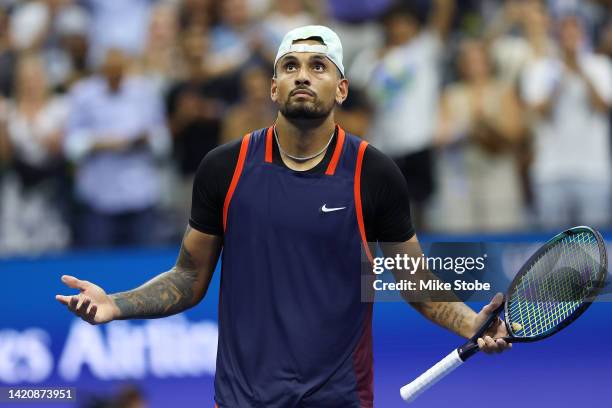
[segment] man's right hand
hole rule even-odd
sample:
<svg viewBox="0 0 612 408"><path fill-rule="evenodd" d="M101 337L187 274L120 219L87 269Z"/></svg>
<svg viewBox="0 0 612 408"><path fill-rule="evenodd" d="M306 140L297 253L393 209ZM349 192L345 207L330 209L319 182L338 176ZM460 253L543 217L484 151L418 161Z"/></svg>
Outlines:
<svg viewBox="0 0 612 408"><path fill-rule="evenodd" d="M61 281L71 288L78 289L80 293L72 296L56 295L56 299L63 304L78 317L91 324L102 324L113 320L119 317L120 313L118 308L112 298L106 294L104 290L98 286L90 282L81 280L71 276L63 275Z"/></svg>

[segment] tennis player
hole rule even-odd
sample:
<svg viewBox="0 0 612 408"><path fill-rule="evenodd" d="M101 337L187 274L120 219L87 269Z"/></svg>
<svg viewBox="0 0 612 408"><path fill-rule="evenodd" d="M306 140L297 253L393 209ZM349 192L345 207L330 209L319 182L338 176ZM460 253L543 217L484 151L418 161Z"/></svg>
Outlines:
<svg viewBox="0 0 612 408"><path fill-rule="evenodd" d="M420 255L409 211L407 184L393 161L357 137L349 134L334 123L334 107L346 100L349 84L344 75L341 41L327 26L305 26L289 32L278 49L271 86L271 97L280 110L274 126L254 131L237 141L212 150L203 160L194 181L192 213L175 266L136 289L108 295L98 285L63 275L62 282L80 291L79 295L55 297L79 317L94 325L120 319L157 318L179 313L198 304L205 295L223 247L219 313L219 341L214 397L218 408L287 407L365 408L373 406L372 303L361 302L361 251L371 258L368 241L395 242L406 253ZM466 338L471 336L503 298L499 294L478 314L461 302L411 302L422 315ZM507 335L503 325L498 324L478 342L482 352L499 353L511 345L493 338Z"/></svg>

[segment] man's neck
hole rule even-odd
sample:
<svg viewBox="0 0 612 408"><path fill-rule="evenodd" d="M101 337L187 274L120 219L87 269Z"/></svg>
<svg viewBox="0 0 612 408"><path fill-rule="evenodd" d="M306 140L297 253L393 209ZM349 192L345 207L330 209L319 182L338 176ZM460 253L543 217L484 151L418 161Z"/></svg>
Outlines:
<svg viewBox="0 0 612 408"><path fill-rule="evenodd" d="M276 126L276 130L279 142L283 151L295 157L308 157L321 151L328 143L335 129L335 124L333 114L322 120L289 120L279 113L277 117Z"/></svg>
<svg viewBox="0 0 612 408"><path fill-rule="evenodd" d="M292 159L285 154L281 153L281 158L287 167L293 170L300 171L306 171L311 169L318 165L323 159L327 150L322 151L330 141L335 129L335 124L333 114L322 120L289 120L279 112L275 126L279 144L279 150L283 151L294 157L307 157L317 155L311 159L303 161ZM321 154L315 155L320 152Z"/></svg>

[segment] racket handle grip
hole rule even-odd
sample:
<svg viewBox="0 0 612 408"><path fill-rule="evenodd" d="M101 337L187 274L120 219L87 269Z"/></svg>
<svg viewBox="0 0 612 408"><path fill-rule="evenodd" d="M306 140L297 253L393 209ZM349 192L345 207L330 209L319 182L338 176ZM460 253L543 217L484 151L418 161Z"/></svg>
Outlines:
<svg viewBox="0 0 612 408"><path fill-rule="evenodd" d="M460 358L457 348L448 355L424 373L410 383L404 386L400 390L400 394L403 400L407 402L410 402L423 392L436 383L464 362Z"/></svg>

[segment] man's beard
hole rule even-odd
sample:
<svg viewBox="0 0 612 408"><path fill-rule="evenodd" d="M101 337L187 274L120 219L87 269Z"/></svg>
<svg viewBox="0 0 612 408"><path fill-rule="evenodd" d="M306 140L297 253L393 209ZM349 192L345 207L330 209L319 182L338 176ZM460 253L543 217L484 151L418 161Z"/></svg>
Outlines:
<svg viewBox="0 0 612 408"><path fill-rule="evenodd" d="M283 116L288 119L300 120L317 119L323 119L329 116L334 107L333 103L328 107L316 102L315 103L295 102L289 99L285 103L280 105L279 109Z"/></svg>

